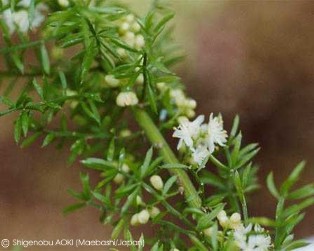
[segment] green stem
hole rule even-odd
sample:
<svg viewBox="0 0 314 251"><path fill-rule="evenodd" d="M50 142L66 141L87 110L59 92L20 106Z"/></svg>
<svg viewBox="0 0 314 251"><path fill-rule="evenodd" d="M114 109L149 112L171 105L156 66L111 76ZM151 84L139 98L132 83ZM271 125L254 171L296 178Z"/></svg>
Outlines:
<svg viewBox="0 0 314 251"><path fill-rule="evenodd" d="M160 132L148 114L142 109L135 108L133 111L135 118L139 125L144 131L146 135L153 145L157 145L160 151L160 155L164 158L165 163L174 164L180 163L179 162L169 146ZM201 200L196 190L189 177L185 171L181 169L169 169L169 172L177 177L180 184L184 189L184 193L187 201L189 205L196 208L200 208L202 204Z"/></svg>

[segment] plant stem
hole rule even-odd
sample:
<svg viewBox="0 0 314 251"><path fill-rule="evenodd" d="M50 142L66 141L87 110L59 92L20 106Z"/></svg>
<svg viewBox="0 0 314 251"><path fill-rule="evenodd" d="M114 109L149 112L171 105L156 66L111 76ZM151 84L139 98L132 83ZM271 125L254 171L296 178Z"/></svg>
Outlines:
<svg viewBox="0 0 314 251"><path fill-rule="evenodd" d="M160 151L160 155L163 157L165 162L171 164L175 164L179 163L179 162L169 146L160 132L148 114L143 109L135 108L133 111L135 118L139 125L144 131L150 142L158 147ZM180 185L184 188L184 193L187 201L189 205L196 208L200 208L202 203L200 198L196 190L189 177L185 171L181 169L169 169L169 172L177 177Z"/></svg>

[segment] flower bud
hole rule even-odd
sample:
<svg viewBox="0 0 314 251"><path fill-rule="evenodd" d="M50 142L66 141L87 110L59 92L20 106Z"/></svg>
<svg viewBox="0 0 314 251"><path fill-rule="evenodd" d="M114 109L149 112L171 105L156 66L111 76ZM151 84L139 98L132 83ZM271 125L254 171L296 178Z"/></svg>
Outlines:
<svg viewBox="0 0 314 251"><path fill-rule="evenodd" d="M217 216L218 220L223 217L226 217L227 216L225 211L223 210L221 210L218 214Z"/></svg>
<svg viewBox="0 0 314 251"><path fill-rule="evenodd" d="M58 4L62 7L68 7L69 5L69 1L67 0L58 0Z"/></svg>
<svg viewBox="0 0 314 251"><path fill-rule="evenodd" d="M136 200L136 204L139 205L145 205L145 204L142 199L139 195L137 195Z"/></svg>
<svg viewBox="0 0 314 251"><path fill-rule="evenodd" d="M193 99L188 99L188 107L191 109L195 109L197 105L196 101Z"/></svg>
<svg viewBox="0 0 314 251"><path fill-rule="evenodd" d="M238 213L233 213L230 217L230 221L234 223L242 222L241 221L241 215Z"/></svg>
<svg viewBox="0 0 314 251"><path fill-rule="evenodd" d="M237 229L241 228L242 225L241 220L241 215L238 213L233 213L230 218L229 221L229 227L236 230Z"/></svg>
<svg viewBox="0 0 314 251"><path fill-rule="evenodd" d="M127 22L123 22L119 27L119 31L121 34L125 34L130 28L130 24Z"/></svg>
<svg viewBox="0 0 314 251"><path fill-rule="evenodd" d="M138 99L135 93L131 91L126 91L128 92L123 92L119 93L116 99L116 104L119 106L123 107L128 106L132 106L138 104Z"/></svg>
<svg viewBox="0 0 314 251"><path fill-rule="evenodd" d="M127 31L122 38L123 38L124 42L131 47L134 47L135 41L135 34L133 32Z"/></svg>
<svg viewBox="0 0 314 251"><path fill-rule="evenodd" d="M119 173L114 177L113 181L117 184L121 184L123 182L124 178L124 176L120 173Z"/></svg>
<svg viewBox="0 0 314 251"><path fill-rule="evenodd" d="M204 229L203 232L205 236L210 237L211 236L213 231L212 227L211 227Z"/></svg>
<svg viewBox="0 0 314 251"><path fill-rule="evenodd" d="M166 89L166 83L164 82L159 82L155 84L157 85L156 86L159 91L165 91Z"/></svg>
<svg viewBox="0 0 314 251"><path fill-rule="evenodd" d="M150 216L151 218L155 218L156 216L160 214L160 210L156 207L152 207L149 211Z"/></svg>
<svg viewBox="0 0 314 251"><path fill-rule="evenodd" d="M144 82L144 77L142 73L140 74L139 74L136 80L136 83L139 84L143 84Z"/></svg>
<svg viewBox="0 0 314 251"><path fill-rule="evenodd" d="M106 83L111 87L115 87L119 86L120 82L121 81L117 79L112 75L106 75L105 78Z"/></svg>
<svg viewBox="0 0 314 251"><path fill-rule="evenodd" d="M145 45L145 40L143 36L141 35L137 35L134 40L134 46L136 49L140 49L144 47Z"/></svg>
<svg viewBox="0 0 314 251"><path fill-rule="evenodd" d="M150 182L155 189L158 190L162 190L163 188L163 182L160 176L158 175L153 175L152 177L151 175Z"/></svg>
<svg viewBox="0 0 314 251"><path fill-rule="evenodd" d="M217 218L218 220L220 225L224 228L227 228L229 224L229 218L227 216L226 212L223 210L222 210L218 213Z"/></svg>
<svg viewBox="0 0 314 251"><path fill-rule="evenodd" d="M146 224L148 221L150 216L148 211L149 210L146 209L142 210L142 211L138 213L138 222L141 224Z"/></svg>
<svg viewBox="0 0 314 251"><path fill-rule="evenodd" d="M129 137L131 135L131 131L128 129L124 129L120 131L119 136L122 137Z"/></svg>
<svg viewBox="0 0 314 251"><path fill-rule="evenodd" d="M127 14L129 15L125 16L125 18L124 18L126 22L129 22L130 23L134 21L135 20L135 16L132 14Z"/></svg>
<svg viewBox="0 0 314 251"><path fill-rule="evenodd" d="M187 117L189 118L193 118L195 115L195 111L193 110L188 110L186 113Z"/></svg>
<svg viewBox="0 0 314 251"><path fill-rule="evenodd" d="M118 55L123 59L127 58L128 55L125 49L123 48L118 48L117 51Z"/></svg>
<svg viewBox="0 0 314 251"><path fill-rule="evenodd" d="M124 163L121 168L122 171L126 173L129 173L130 169L128 165Z"/></svg>
<svg viewBox="0 0 314 251"><path fill-rule="evenodd" d="M141 26L136 22L134 22L131 27L131 31L135 32L136 33L140 31L141 30Z"/></svg>
<svg viewBox="0 0 314 251"><path fill-rule="evenodd" d="M139 214L135 214L131 217L130 224L134 226L135 226L139 224L138 215Z"/></svg>

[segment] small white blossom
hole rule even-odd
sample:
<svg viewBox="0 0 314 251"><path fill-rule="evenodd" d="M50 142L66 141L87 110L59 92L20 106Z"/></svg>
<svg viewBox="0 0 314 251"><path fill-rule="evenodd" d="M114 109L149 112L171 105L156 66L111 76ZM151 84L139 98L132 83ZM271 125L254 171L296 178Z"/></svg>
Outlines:
<svg viewBox="0 0 314 251"><path fill-rule="evenodd" d="M131 106L138 104L138 99L135 93L131 91L126 91L128 92L123 92L119 93L116 99L116 103L117 105L122 107Z"/></svg>
<svg viewBox="0 0 314 251"><path fill-rule="evenodd" d="M192 152L193 161L199 165L199 166L203 164L204 161L210 154L206 147L201 145L199 146L194 150Z"/></svg>
<svg viewBox="0 0 314 251"><path fill-rule="evenodd" d="M30 4L30 0L23 0L16 4L20 7L24 8L26 9L21 9L17 11L13 12L9 9L4 10L1 15L3 20L7 27L10 34L14 33L16 29L21 32L24 33L28 32L29 29L37 28L41 25L45 18L45 16L43 12L48 10L48 6L42 3L38 4L35 6L34 15L32 20L29 19L28 11L27 8L29 8ZM7 1L3 1L4 4L7 4Z"/></svg>
<svg viewBox="0 0 314 251"><path fill-rule="evenodd" d="M223 121L221 117L221 116L214 117L213 114L211 112L209 122L207 126L207 138L206 142L210 153L213 153L215 149L215 144L217 144L224 147L227 140L227 133L223 128Z"/></svg>
<svg viewBox="0 0 314 251"><path fill-rule="evenodd" d="M158 190L162 190L163 188L163 182L160 176L158 175L154 175L150 177L150 182L155 189Z"/></svg>
<svg viewBox="0 0 314 251"><path fill-rule="evenodd" d="M201 129L201 124L202 124L204 120L204 116L200 114L195 120L191 122L186 119L180 121L180 125L175 130L172 137L179 138L177 149L181 148L183 143L185 143L185 145L191 149L195 149L193 147L193 139L198 136Z"/></svg>
<svg viewBox="0 0 314 251"><path fill-rule="evenodd" d="M254 226L254 231L252 231L253 225L249 224L245 229L242 225L242 227L234 231L234 237L236 245L240 248L241 251L267 251L270 249L271 245L271 239L269 235L265 233L264 229L257 225Z"/></svg>

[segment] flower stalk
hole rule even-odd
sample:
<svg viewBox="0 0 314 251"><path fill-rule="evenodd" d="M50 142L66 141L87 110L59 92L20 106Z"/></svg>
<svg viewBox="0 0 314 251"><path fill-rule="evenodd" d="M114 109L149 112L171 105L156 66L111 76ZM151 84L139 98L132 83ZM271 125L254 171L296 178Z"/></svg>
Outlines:
<svg viewBox="0 0 314 251"><path fill-rule="evenodd" d="M138 124L144 131L146 135L151 142L153 144L159 147L160 154L164 159L165 162L171 164L178 164L179 162L171 149L158 129L150 117L145 110L138 108L134 108L133 113ZM181 169L169 169L169 172L173 175L177 176L179 183L184 189L185 197L189 205L196 208L200 208L202 204L201 199L198 194L196 190L189 177L185 171Z"/></svg>

